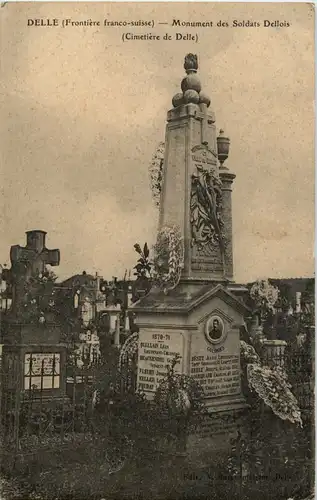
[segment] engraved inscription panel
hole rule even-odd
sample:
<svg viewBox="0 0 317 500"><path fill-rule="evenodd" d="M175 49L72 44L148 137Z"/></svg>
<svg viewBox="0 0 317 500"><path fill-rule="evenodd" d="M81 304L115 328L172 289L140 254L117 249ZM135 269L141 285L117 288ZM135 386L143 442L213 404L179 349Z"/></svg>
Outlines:
<svg viewBox="0 0 317 500"><path fill-rule="evenodd" d="M240 366L240 360L239 331L231 328L229 323L223 320L223 325L224 331L217 342L211 343L206 335L205 329L210 319L218 317L218 315L212 314L201 327L200 331L194 334L192 340L190 363L190 374L203 388L207 399L220 397L237 395L241 393Z"/></svg>
<svg viewBox="0 0 317 500"><path fill-rule="evenodd" d="M239 355L218 353L211 353L204 355L192 357L191 364L191 371L190 375L195 379L203 386L206 397L211 398L240 394L240 362Z"/></svg>
<svg viewBox="0 0 317 500"><path fill-rule="evenodd" d="M216 152L210 149L205 145L196 145L192 150L192 159L195 167L200 166L214 171L216 175L218 175L217 164L217 157Z"/></svg>
<svg viewBox="0 0 317 500"><path fill-rule="evenodd" d="M149 331L145 330L140 332L138 355L138 375L137 384L140 391L147 393L155 392L161 381L166 377L168 368L171 362L177 354L183 357L183 335L179 332L173 332L169 333L151 330ZM176 373L182 373L182 358L174 369Z"/></svg>

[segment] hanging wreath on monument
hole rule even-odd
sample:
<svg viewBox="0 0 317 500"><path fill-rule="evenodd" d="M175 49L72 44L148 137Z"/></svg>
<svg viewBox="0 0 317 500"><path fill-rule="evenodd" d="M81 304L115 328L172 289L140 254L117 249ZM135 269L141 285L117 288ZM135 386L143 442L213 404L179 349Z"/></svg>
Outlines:
<svg viewBox="0 0 317 500"><path fill-rule="evenodd" d="M165 146L164 142L160 142L152 158L149 168L150 181L150 185L154 202L157 207L159 207L163 176L163 170L164 160Z"/></svg>
<svg viewBox="0 0 317 500"><path fill-rule="evenodd" d="M130 335L122 346L120 351L119 358L119 371L120 371L125 361L131 362L136 356L137 358L138 350L139 334L140 333L136 332L131 335Z"/></svg>
<svg viewBox="0 0 317 500"><path fill-rule="evenodd" d="M179 282L182 270L184 266L184 252L183 239L180 230L177 226L166 226L159 231L156 244L154 246L153 272L154 284L160 288L166 293L170 290L176 287Z"/></svg>
<svg viewBox="0 0 317 500"><path fill-rule="evenodd" d="M274 414L283 420L287 420L295 424L302 426L301 412L296 398L292 392L290 382L289 384L287 374L283 367L270 367L262 364L259 356L254 347L244 341L240 341L240 351L242 364L246 366L247 381L250 390L255 392L259 398L263 400L266 405L270 407Z"/></svg>

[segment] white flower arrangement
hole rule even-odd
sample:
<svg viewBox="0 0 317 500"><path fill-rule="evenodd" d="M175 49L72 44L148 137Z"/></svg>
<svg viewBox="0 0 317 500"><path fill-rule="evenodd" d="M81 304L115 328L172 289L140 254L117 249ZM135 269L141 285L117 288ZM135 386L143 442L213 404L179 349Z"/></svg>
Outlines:
<svg viewBox="0 0 317 500"><path fill-rule="evenodd" d="M249 387L254 390L263 400L265 404L269 406L276 415L283 420L287 420L292 423L296 423L302 426L301 412L300 411L297 400L291 391L291 387L287 380L287 376L282 370L276 369L272 369L269 367L250 363L247 367L247 375Z"/></svg>
<svg viewBox="0 0 317 500"><path fill-rule="evenodd" d="M240 349L241 359L246 363L260 364L260 358L256 351L255 351L254 347L242 340L240 340Z"/></svg>
<svg viewBox="0 0 317 500"><path fill-rule="evenodd" d="M157 241L154 247L154 268L153 273L154 283L166 293L170 290L175 288L179 282L184 264L184 250L183 239L180 230L177 226L167 226L162 228L158 234Z"/></svg>
<svg viewBox="0 0 317 500"><path fill-rule="evenodd" d="M268 406L272 409L273 413L283 420L287 420L292 423L296 423L302 426L301 412L296 398L291 391L291 386L288 380L287 374L282 367L276 367L272 368L268 366L262 366L258 355L253 346L243 341L240 341L240 348L241 360L246 363L247 369L247 379L250 390L254 390L257 394L264 402Z"/></svg>
<svg viewBox="0 0 317 500"><path fill-rule="evenodd" d="M250 291L250 295L257 305L260 306L264 303L268 308L272 310L277 301L279 294L279 290L275 286L271 285L267 279L265 280L259 280L254 283Z"/></svg>

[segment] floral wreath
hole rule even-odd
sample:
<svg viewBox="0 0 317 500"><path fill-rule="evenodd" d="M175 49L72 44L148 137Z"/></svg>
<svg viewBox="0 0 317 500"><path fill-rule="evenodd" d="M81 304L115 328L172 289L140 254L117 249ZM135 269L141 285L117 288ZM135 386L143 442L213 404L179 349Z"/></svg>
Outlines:
<svg viewBox="0 0 317 500"><path fill-rule="evenodd" d="M184 266L184 252L183 239L179 227L175 226L165 226L158 232L157 241L154 247L154 260L153 258L154 269L153 276L154 282L158 287L163 289L164 293L176 287L180 280L182 270Z"/></svg>
<svg viewBox="0 0 317 500"><path fill-rule="evenodd" d="M287 375L282 367L278 367L272 368L268 366L262 366L258 355L253 346L243 341L240 341L240 350L242 362L246 364L248 386L251 391L255 391L259 397L263 400L265 404L271 408L275 415L283 420L287 420L295 424L302 426L301 412L296 398L292 392L290 383L288 381Z"/></svg>
<svg viewBox="0 0 317 500"><path fill-rule="evenodd" d="M267 279L263 280L259 280L254 283L250 291L250 295L253 300L258 308L263 309L266 307L270 310L273 311L276 303L279 297L279 290L275 286L271 285Z"/></svg>
<svg viewBox="0 0 317 500"><path fill-rule="evenodd" d="M173 374L162 379L156 391L155 397L154 399L157 405L163 410L169 408L177 411L184 411L185 413L189 410L196 411L203 407L204 395L204 391L198 382L189 375L181 374Z"/></svg>
<svg viewBox="0 0 317 500"><path fill-rule="evenodd" d="M128 362L132 360L134 356L136 356L138 352L138 348L139 334L138 332L135 332L127 338L127 339L122 346L120 351L119 358L119 371L120 371L125 359L128 359Z"/></svg>
<svg viewBox="0 0 317 500"><path fill-rule="evenodd" d="M154 202L158 208L160 204L160 198L163 176L163 164L164 160L165 144L162 142L160 142L153 156L149 169L150 181L150 185Z"/></svg>

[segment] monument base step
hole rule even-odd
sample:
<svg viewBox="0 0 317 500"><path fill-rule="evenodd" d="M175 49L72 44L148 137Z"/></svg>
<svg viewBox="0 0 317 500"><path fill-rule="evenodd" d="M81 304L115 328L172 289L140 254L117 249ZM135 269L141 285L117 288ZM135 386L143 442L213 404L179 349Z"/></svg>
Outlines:
<svg viewBox="0 0 317 500"><path fill-rule="evenodd" d="M211 414L214 413L232 411L236 411L243 410L249 408L243 396L238 397L230 398L231 399L226 398L225 400L212 400L206 401L207 412Z"/></svg>

